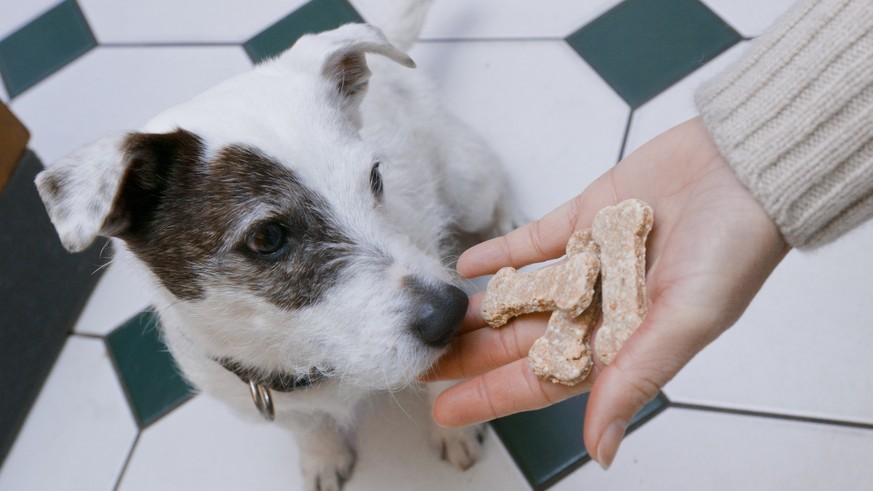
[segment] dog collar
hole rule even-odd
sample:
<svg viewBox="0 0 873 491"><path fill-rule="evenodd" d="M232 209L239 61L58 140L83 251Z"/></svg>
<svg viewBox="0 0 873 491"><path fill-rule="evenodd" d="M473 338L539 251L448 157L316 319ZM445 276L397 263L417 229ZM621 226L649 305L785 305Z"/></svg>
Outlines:
<svg viewBox="0 0 873 491"><path fill-rule="evenodd" d="M216 359L221 366L233 373L245 383L248 384L253 401L260 414L270 422L276 418L272 398L272 390L280 392L288 392L306 388L326 378L326 374L320 370L313 367L308 374L302 375L291 374L286 372L274 372L265 377L261 372L251 367L247 367L236 361L226 358Z"/></svg>

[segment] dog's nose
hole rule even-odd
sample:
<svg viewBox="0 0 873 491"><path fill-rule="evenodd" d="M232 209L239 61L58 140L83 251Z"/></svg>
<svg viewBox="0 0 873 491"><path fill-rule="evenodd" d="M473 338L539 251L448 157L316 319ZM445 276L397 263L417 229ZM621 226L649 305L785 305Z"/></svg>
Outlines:
<svg viewBox="0 0 873 491"><path fill-rule="evenodd" d="M412 314L411 327L415 335L427 345L435 347L443 347L447 345L463 319L468 305L468 297L463 291L456 287L445 283L430 285L415 277L410 276L404 279L405 286L412 300Z"/></svg>

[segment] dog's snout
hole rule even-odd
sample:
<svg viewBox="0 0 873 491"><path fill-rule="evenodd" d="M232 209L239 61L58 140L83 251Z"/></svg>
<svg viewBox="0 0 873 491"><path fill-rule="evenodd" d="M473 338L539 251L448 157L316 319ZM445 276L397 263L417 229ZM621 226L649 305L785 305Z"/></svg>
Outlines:
<svg viewBox="0 0 873 491"><path fill-rule="evenodd" d="M415 335L427 345L435 347L443 347L447 345L463 319L468 305L468 297L463 291L456 287L446 283L430 285L415 277L405 277L404 284L412 299L411 308L412 318L410 324Z"/></svg>

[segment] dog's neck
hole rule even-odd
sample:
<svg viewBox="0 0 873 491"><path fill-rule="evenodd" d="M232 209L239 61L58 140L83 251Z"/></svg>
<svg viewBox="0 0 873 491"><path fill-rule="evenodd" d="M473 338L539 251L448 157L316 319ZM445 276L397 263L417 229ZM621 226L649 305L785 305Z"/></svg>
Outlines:
<svg viewBox="0 0 873 491"><path fill-rule="evenodd" d="M284 392L290 392L308 387L326 378L326 374L317 368L311 368L308 373L302 375L294 374L287 372L274 372L265 375L260 371L254 368L246 366L235 360L227 358L223 358L215 360L226 369L238 376L244 383L248 384L252 382L258 385L266 387L273 391Z"/></svg>

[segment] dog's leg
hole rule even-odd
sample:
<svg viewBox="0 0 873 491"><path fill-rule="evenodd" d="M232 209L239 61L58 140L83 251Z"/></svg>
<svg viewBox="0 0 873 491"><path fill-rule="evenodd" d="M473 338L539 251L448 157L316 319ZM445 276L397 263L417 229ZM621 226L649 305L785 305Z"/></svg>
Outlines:
<svg viewBox="0 0 873 491"><path fill-rule="evenodd" d="M356 452L340 426L332 416L322 413L297 413L283 421L283 425L293 430L300 452L301 466L304 482L304 489L308 491L340 491L352 473L356 459Z"/></svg>
<svg viewBox="0 0 873 491"><path fill-rule="evenodd" d="M458 428L444 428L431 421L431 439L432 443L443 459L453 464L462 470L466 470L477 462L482 452L482 447L487 428L484 423ZM437 382L428 384L427 388L430 407L434 406L433 401L440 392L452 384L447 382Z"/></svg>

